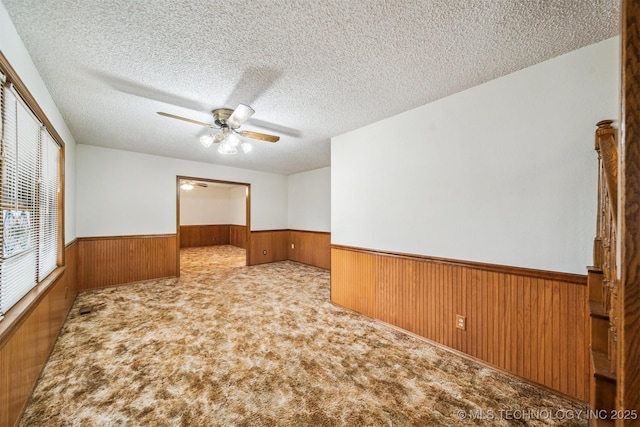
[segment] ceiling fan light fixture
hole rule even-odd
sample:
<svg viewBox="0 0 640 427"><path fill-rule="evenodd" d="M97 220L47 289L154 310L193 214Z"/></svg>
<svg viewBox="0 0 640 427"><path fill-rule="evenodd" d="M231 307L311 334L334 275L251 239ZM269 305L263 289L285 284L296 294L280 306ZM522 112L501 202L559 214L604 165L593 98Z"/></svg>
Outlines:
<svg viewBox="0 0 640 427"><path fill-rule="evenodd" d="M237 153L237 149L236 147L229 144L227 140L226 140L219 144L218 151L219 153L225 155L232 155Z"/></svg>
<svg viewBox="0 0 640 427"><path fill-rule="evenodd" d="M250 152L253 148L251 144L245 141L243 141L240 145L240 146L242 150L245 154Z"/></svg>
<svg viewBox="0 0 640 427"><path fill-rule="evenodd" d="M210 124L164 112L156 112L160 115L198 125L208 128L214 128L222 131L215 134L208 134L199 138L200 142L205 148L209 148L214 142L219 144L218 151L222 154L237 154L239 145L245 154L252 150L252 146L244 141L241 137L255 139L274 143L279 141L280 137L251 131L239 131L240 126L250 118L256 112L250 106L243 104L239 104L234 111L225 107L212 110L214 123Z"/></svg>
<svg viewBox="0 0 640 427"><path fill-rule="evenodd" d="M211 145L214 141L217 135L208 134L201 137L200 136L200 141L202 145L206 148L210 147Z"/></svg>
<svg viewBox="0 0 640 427"><path fill-rule="evenodd" d="M229 145L233 147L237 147L240 143L241 142L237 135L235 133L231 132L229 132L226 138L225 142L229 144Z"/></svg>

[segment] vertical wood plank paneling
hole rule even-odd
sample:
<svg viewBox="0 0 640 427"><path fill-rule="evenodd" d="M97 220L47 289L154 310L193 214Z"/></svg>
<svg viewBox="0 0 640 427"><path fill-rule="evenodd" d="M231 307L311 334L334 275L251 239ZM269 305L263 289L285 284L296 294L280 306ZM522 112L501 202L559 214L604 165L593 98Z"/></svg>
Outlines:
<svg viewBox="0 0 640 427"><path fill-rule="evenodd" d="M569 342L564 340L569 331L567 327L569 319L568 307L569 303L566 286L558 282L557 282L559 294L558 300L562 311L558 321L558 350L559 356L558 369L564 366L568 366L568 356L567 351L560 351L562 345ZM568 369L562 369L558 372L559 376L559 389L568 390L568 377L570 370Z"/></svg>
<svg viewBox="0 0 640 427"><path fill-rule="evenodd" d="M230 224L211 224L207 225L180 225L180 248L193 247L199 247L221 245L225 245L230 244Z"/></svg>
<svg viewBox="0 0 640 427"><path fill-rule="evenodd" d="M376 306L375 312L380 319L391 324L396 324L394 315L396 311L396 301L393 293L389 292L392 288L390 273L387 267L393 261L386 257L375 259L376 265L376 284L375 291L378 298L376 298L376 303L381 305ZM398 271L401 267L399 265Z"/></svg>
<svg viewBox="0 0 640 427"><path fill-rule="evenodd" d="M287 246L288 248L288 259L321 268L327 269L331 269L331 260L330 243L331 237L330 233L324 232L305 231L295 230L289 230ZM294 247L290 247L293 243Z"/></svg>
<svg viewBox="0 0 640 427"><path fill-rule="evenodd" d="M390 320L390 311L393 310L393 301L387 299L386 291L388 279L386 275L385 265L389 260L385 257L381 258L378 257L374 258L375 268L374 276L376 278L374 291L377 297L375 301L377 304L381 304L381 306L376 306L373 311L378 319L387 322Z"/></svg>
<svg viewBox="0 0 640 427"><path fill-rule="evenodd" d="M440 312L441 326L440 330L441 334L440 336L440 340L443 344L448 345L448 333L449 329L447 319L449 307L448 306L447 272L448 268L444 265L439 265L439 281L440 289L439 293L440 305Z"/></svg>
<svg viewBox="0 0 640 427"><path fill-rule="evenodd" d="M561 331L560 330L560 312L559 308L561 308L559 291L559 285L557 281L552 281L552 306L555 310L552 310L553 318L553 325L551 330L553 335L552 347L551 352L557 356L552 358L552 387L555 389L560 389L560 361L562 357L560 350Z"/></svg>
<svg viewBox="0 0 640 427"><path fill-rule="evenodd" d="M412 322L410 314L416 312L412 310L412 304L410 299L413 295L412 290L413 286L413 282L411 278L411 261L406 260L403 263L403 267L396 278L398 280L398 284L402 290L398 297L398 310L397 314L399 327L409 331L412 329Z"/></svg>
<svg viewBox="0 0 640 427"><path fill-rule="evenodd" d="M245 249L247 248L247 231L246 226L242 225L237 225L233 224L229 226L229 244L238 247Z"/></svg>
<svg viewBox="0 0 640 427"><path fill-rule="evenodd" d="M389 323L469 354L524 378L585 401L589 397L588 376L587 340L588 327L586 313L587 289L582 280L578 283L520 274L446 263L333 247L332 252L331 298L334 303ZM456 313L467 317L466 332L455 328Z"/></svg>
<svg viewBox="0 0 640 427"><path fill-rule="evenodd" d="M486 298L485 294L486 288L483 284L484 283L483 278L484 271L474 271L474 277L476 292L476 299L475 304L477 316L477 323L476 331L478 348L476 353L478 358L486 361L486 342L487 334L485 310L486 306L485 302Z"/></svg>
<svg viewBox="0 0 640 427"><path fill-rule="evenodd" d="M431 325L431 333L429 338L438 341L438 330L440 326L440 322L437 321L438 317L439 296L438 292L439 288L437 273L437 269L433 266L428 266L430 278L431 287L430 291L431 311L430 310L431 315L429 320Z"/></svg>
<svg viewBox="0 0 640 427"><path fill-rule="evenodd" d="M267 231L251 231L251 242L250 255L251 265L255 265L286 260L288 259L288 252L287 248L288 238L288 230L271 230Z"/></svg>
<svg viewBox="0 0 640 427"><path fill-rule="evenodd" d="M332 257L331 261L332 267L337 265L342 274L334 278L332 274L331 287L331 301L336 304L349 308L355 311L371 317L375 317L376 299L376 256L357 252L332 249L331 251Z"/></svg>
<svg viewBox="0 0 640 427"><path fill-rule="evenodd" d="M57 337L58 332L66 317L69 306L68 302L70 298L70 293L69 286L64 276L63 278L56 282L48 295L49 312L48 327L48 340L52 345ZM72 268L68 265L66 271Z"/></svg>
<svg viewBox="0 0 640 427"><path fill-rule="evenodd" d="M589 395L590 385L589 381L590 379L589 371L583 372L578 371L581 366L588 366L589 363L588 352L590 325L589 323L590 319L587 315L588 311L587 302L588 289L574 287L575 294L576 293L573 312L576 312L576 321L575 325L577 329L575 347L576 345L576 356L575 361L577 381L576 386L576 395Z"/></svg>
<svg viewBox="0 0 640 427"><path fill-rule="evenodd" d="M552 361L554 353L553 342L553 317L554 317L552 301L552 283L548 280L544 280L545 292L545 306L548 310L544 315L543 323L544 333L544 341L547 345L545 349L549 352L545 355L544 372L545 384L553 385L553 374Z"/></svg>
<svg viewBox="0 0 640 427"><path fill-rule="evenodd" d="M443 287L441 273L442 269L442 265L434 265L434 283L435 285L434 302L436 310L435 311L435 319L442 319L443 310L442 307L443 302L442 295L442 289ZM434 339L438 342L442 342L442 330L444 326L443 321L435 321L435 332Z"/></svg>
<svg viewBox="0 0 640 427"><path fill-rule="evenodd" d="M509 370L517 374L519 369L518 362L519 351L518 350L518 338L519 332L518 315L520 311L519 301L517 289L517 276L509 276L509 294L510 298L509 303L509 307L513 307L513 310L510 310L510 317L511 321L509 342L510 346L508 350L510 357L510 363Z"/></svg>
<svg viewBox="0 0 640 427"><path fill-rule="evenodd" d="M445 300L444 309L445 314L443 319L445 323L445 328L444 328L446 335L445 345L451 347L455 346L454 338L455 328L447 327L450 324L455 324L455 310L453 306L453 297L452 293L453 289L453 281L452 279L453 267L449 265L444 266L444 296Z"/></svg>
<svg viewBox="0 0 640 427"><path fill-rule="evenodd" d="M514 339L515 345L514 350L517 354L516 359L516 367L515 371L519 376L524 376L524 361L525 353L524 349L525 343L524 336L525 332L524 309L525 302L524 297L523 278L519 276L513 278L513 293L514 299L517 303L516 326L514 330L515 335Z"/></svg>
<svg viewBox="0 0 640 427"><path fill-rule="evenodd" d="M500 290L499 284L502 276L504 276L500 273L496 273L494 278L493 287L494 300L493 309L493 324L492 328L494 331L494 340L493 345L494 351L494 355L492 364L499 365L499 342L503 341L499 333L499 326L502 320L500 313L500 308L499 304L500 298L499 290Z"/></svg>
<svg viewBox="0 0 640 427"><path fill-rule="evenodd" d="M486 332L484 336L485 355L483 359L492 364L494 364L493 358L496 352L494 346L497 341L495 335L495 331L493 328L493 308L491 304L487 304L483 307L485 320L484 329ZM482 271L482 287L484 291L483 301L495 301L495 296L493 292L493 284L495 281L495 273L490 271Z"/></svg>
<svg viewBox="0 0 640 427"><path fill-rule="evenodd" d="M419 282L418 292L419 294L417 303L420 311L419 330L418 334L422 336L427 336L428 332L427 325L428 325L429 297L428 288L429 286L425 263L418 263L419 267L419 270L417 274L417 279Z"/></svg>
<svg viewBox="0 0 640 427"><path fill-rule="evenodd" d="M582 329L578 319L578 300L579 296L577 287L567 286L567 305L566 309L568 314L567 332L568 334L575 333L571 331L577 331L581 335ZM579 360L580 346L579 337L576 337L576 340L572 340L567 343L567 363L570 365L576 366ZM578 393L579 385L581 376L579 372L575 372L575 381L571 381L573 380L570 372L567 378L567 388L569 394L574 395ZM584 341L581 345L587 345ZM586 306L582 308L586 311Z"/></svg>
<svg viewBox="0 0 640 427"><path fill-rule="evenodd" d="M537 349L539 347L538 338L538 324L537 320L538 312L538 288L537 279L531 279L529 287L530 295L529 306L530 304L530 315L529 319L530 325L530 332L529 336L531 348ZM539 351L532 351L530 354L531 361L530 362L530 379L538 383L538 369L537 369L539 357Z"/></svg>
<svg viewBox="0 0 640 427"><path fill-rule="evenodd" d="M482 313L482 322L480 326L482 333L480 334L482 337L482 344L481 359L488 361L489 359L489 345L490 329L489 325L490 323L488 313L489 305L484 302L491 301L490 297L488 294L489 286L487 286L488 280L487 281L488 271L481 271L480 278L479 287L481 294L479 302L479 307Z"/></svg>
<svg viewBox="0 0 640 427"><path fill-rule="evenodd" d="M496 304L498 307L498 312L500 317L500 321L498 325L498 335L499 339L498 346L498 359L497 366L506 366L506 335L507 331L506 304L505 300L506 296L505 275L501 274L498 285L498 296L496 300Z"/></svg>
<svg viewBox="0 0 640 427"><path fill-rule="evenodd" d="M67 267L62 277L55 282L52 287L15 331L0 343L0 426L12 426L16 424L34 387L40 373L54 344L60 329L77 294L76 274L77 242L73 242L65 250L65 260Z"/></svg>
<svg viewBox="0 0 640 427"><path fill-rule="evenodd" d="M403 313L405 321L410 327L410 331L417 334L418 328L418 319L415 318L414 313L419 312L419 306L418 293L419 281L418 276L420 267L420 263L411 260L409 263L408 273L406 277L406 282L410 288L405 297L405 303L406 311Z"/></svg>
<svg viewBox="0 0 640 427"><path fill-rule="evenodd" d="M404 260L403 267L398 278L399 282L398 284L402 290L398 296L399 298L398 305L399 309L397 314L398 318L398 326L406 330L413 332L413 320L412 318L415 313L415 308L413 305L413 298L415 298L414 289L415 284L412 277L412 261L408 260Z"/></svg>
<svg viewBox="0 0 640 427"><path fill-rule="evenodd" d="M103 238L78 238L78 266L77 277L79 290L84 290L116 285L157 278L176 276L176 235L164 235L160 236L127 236Z"/></svg>
<svg viewBox="0 0 640 427"><path fill-rule="evenodd" d="M458 300L460 305L460 310L458 313L468 319L467 308L467 289L464 278L464 268L458 268L458 287L460 290L460 299ZM459 332L461 339L459 350L467 353L467 338L469 335L466 329Z"/></svg>
<svg viewBox="0 0 640 427"><path fill-rule="evenodd" d="M469 332L468 338L469 340L469 354L475 357L477 347L476 343L477 331L477 326L475 304L477 297L474 284L473 275L473 271L470 269L466 269L467 282L469 297L468 303L469 307L469 314L467 318L467 328Z"/></svg>
<svg viewBox="0 0 640 427"><path fill-rule="evenodd" d="M538 382L545 384L547 380L546 373L547 360L549 357L549 348L545 346L546 340L546 334L547 326L546 322L547 312L547 308L546 281L542 279L537 279L538 285L538 331L539 354L538 371Z"/></svg>
<svg viewBox="0 0 640 427"><path fill-rule="evenodd" d="M455 327L456 323L456 318L454 317L458 314L462 315L462 308L460 303L461 299L461 286L459 277L460 271L460 267L452 267L451 280L452 291L451 298L452 301L451 306L453 318L452 337L453 335L452 347L458 349L462 348L462 336L463 332Z"/></svg>

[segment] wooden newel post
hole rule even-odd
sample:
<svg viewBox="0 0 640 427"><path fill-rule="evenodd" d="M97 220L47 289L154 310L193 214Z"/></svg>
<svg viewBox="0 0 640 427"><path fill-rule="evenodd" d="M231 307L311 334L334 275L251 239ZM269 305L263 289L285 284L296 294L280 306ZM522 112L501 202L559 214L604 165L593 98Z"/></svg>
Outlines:
<svg viewBox="0 0 640 427"><path fill-rule="evenodd" d="M614 221L617 223L618 201L618 161L617 144L615 139L616 131L611 125L614 122L611 120L604 120L597 123L598 128L596 131L596 148L601 155L607 190L609 197L609 201Z"/></svg>

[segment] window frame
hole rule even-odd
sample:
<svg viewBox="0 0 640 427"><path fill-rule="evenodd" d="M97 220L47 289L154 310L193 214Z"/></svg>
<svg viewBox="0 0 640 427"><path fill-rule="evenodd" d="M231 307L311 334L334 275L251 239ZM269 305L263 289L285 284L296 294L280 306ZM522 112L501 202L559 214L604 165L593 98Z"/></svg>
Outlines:
<svg viewBox="0 0 640 427"><path fill-rule="evenodd" d="M65 146L64 142L42 109L2 52L0 50L0 71L5 77L6 82L12 84L15 91L26 105L47 130L59 149L58 160L58 186L59 190L57 196L57 228L58 232L56 238L57 253L56 268L42 280L37 283L26 295L8 310L0 321L0 349L5 342L26 319L53 287L56 282L62 277L66 268L65 261L65 231L64 227L65 219Z"/></svg>

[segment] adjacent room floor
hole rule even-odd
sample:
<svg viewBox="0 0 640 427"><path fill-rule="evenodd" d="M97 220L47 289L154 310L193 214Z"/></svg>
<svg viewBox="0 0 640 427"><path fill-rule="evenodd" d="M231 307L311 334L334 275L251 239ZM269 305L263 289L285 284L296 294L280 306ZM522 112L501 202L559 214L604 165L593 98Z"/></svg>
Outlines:
<svg viewBox="0 0 640 427"><path fill-rule="evenodd" d="M289 261L249 267L244 266L244 250L229 246L182 249L180 279L155 280L79 294L22 418L20 426L214 426L322 425L326 426L537 425L586 425L585 408L538 388L448 352L388 326L332 305L329 301L330 272ZM81 307L91 307L91 314L79 315Z"/></svg>

